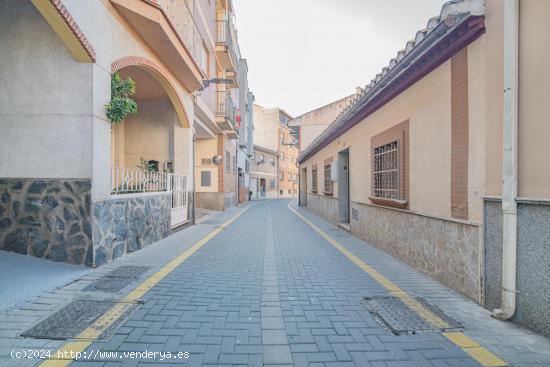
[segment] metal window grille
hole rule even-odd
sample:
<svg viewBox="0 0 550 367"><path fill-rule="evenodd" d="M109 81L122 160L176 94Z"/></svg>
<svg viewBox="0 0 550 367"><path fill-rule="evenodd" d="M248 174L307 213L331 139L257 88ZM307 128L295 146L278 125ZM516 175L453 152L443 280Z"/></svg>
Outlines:
<svg viewBox="0 0 550 367"><path fill-rule="evenodd" d="M375 148L374 153L373 176L374 174L374 196L376 197L400 200L400 145L398 140L397 140Z"/></svg>
<svg viewBox="0 0 550 367"><path fill-rule="evenodd" d="M328 165L324 165L324 192L327 193L332 194L333 190L333 186L331 178L331 166L329 163Z"/></svg>
<svg viewBox="0 0 550 367"><path fill-rule="evenodd" d="M312 168L312 192L317 192L317 181L318 177L317 172L317 167L315 164Z"/></svg>

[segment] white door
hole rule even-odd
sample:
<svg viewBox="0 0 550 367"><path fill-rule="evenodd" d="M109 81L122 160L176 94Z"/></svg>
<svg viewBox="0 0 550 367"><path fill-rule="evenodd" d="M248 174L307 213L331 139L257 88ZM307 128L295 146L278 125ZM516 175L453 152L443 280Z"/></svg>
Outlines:
<svg viewBox="0 0 550 367"><path fill-rule="evenodd" d="M179 226L188 222L189 221L188 214L188 199L187 180L187 176L172 174L171 173L169 181L171 185L170 189L172 196L171 223L172 228Z"/></svg>

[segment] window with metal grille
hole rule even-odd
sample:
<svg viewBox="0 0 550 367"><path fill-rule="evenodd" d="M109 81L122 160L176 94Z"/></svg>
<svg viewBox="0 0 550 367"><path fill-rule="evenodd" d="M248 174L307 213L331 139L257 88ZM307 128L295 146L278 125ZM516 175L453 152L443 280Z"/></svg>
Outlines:
<svg viewBox="0 0 550 367"><path fill-rule="evenodd" d="M270 181L269 188L271 189L275 189L276 187L276 180L274 179L270 179Z"/></svg>
<svg viewBox="0 0 550 367"><path fill-rule="evenodd" d="M313 165L312 168L311 172L312 174L312 192L315 193L317 192L317 165Z"/></svg>
<svg viewBox="0 0 550 367"><path fill-rule="evenodd" d="M331 165L330 163L324 165L324 193L327 194L332 194L333 192L333 186L331 176Z"/></svg>
<svg viewBox="0 0 550 367"><path fill-rule="evenodd" d="M400 175L399 168L400 166L399 141L397 140L375 148L373 156L374 157L373 174L374 196L377 197L397 200L401 199L400 194Z"/></svg>

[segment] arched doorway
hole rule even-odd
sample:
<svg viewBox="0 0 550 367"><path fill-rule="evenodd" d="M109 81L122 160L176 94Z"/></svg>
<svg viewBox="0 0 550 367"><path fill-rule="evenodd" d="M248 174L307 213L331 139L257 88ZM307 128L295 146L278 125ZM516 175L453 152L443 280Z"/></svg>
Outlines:
<svg viewBox="0 0 550 367"><path fill-rule="evenodd" d="M161 191L170 191L172 199L171 223L173 228L184 223L189 219L188 196L188 185L190 173L190 160L192 149L192 144L190 124L181 99L166 71L152 62L142 58L130 57L119 60L113 64L113 72L119 72L123 79L130 78L136 83L136 91L134 98L138 107L138 115L128 117L121 124L113 125L112 132L111 159L113 170L113 195L137 194Z"/></svg>

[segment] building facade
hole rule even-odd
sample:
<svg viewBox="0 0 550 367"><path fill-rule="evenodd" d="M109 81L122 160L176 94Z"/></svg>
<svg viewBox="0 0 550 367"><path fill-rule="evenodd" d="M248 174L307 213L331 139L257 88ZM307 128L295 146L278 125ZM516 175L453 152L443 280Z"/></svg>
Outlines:
<svg viewBox="0 0 550 367"><path fill-rule="evenodd" d="M291 119L290 115L280 108L265 108L256 104L254 106L254 145L268 150L277 154L277 193L278 197L293 197L297 196L298 182L298 170L296 160L299 153L297 142L293 136L288 124Z"/></svg>
<svg viewBox="0 0 550 367"><path fill-rule="evenodd" d="M278 181L278 153L263 147L255 145L251 162L250 173L250 183L249 194L251 200L272 199L278 197L278 191L277 187Z"/></svg>
<svg viewBox="0 0 550 367"><path fill-rule="evenodd" d="M171 234L172 229L189 222L192 217L194 183L194 138L203 138L211 131L222 130L212 139L215 152L232 152L236 158L236 135L227 109L220 109L219 89L236 100L236 79L228 62L232 47L221 48L216 39L219 14L232 11L230 0L208 2L153 0L147 1L113 0L79 2L40 0L25 1L7 0L0 3L0 78L2 82L0 93L0 156L3 162L0 166L0 249L48 259L90 266L99 266L126 253L138 250ZM131 79L135 85L135 92L131 97L137 106L137 111L116 124L107 114L107 105L120 106L115 94ZM219 76L227 81L204 88L205 82ZM228 192L237 190L223 177ZM228 176L235 175L232 164Z"/></svg>
<svg viewBox="0 0 550 367"><path fill-rule="evenodd" d="M355 234L490 309L502 307L494 313L503 319L513 315L512 320L546 335L550 329L550 316L544 311L550 289L550 279L545 269L550 261L550 233L548 225L550 216L550 171L540 159L550 156L550 146L543 141L550 135L550 127L546 122L544 101L550 99L550 76L543 67L550 61L550 53L540 45L550 38L550 3L543 1L519 1L519 12L509 8L505 19L505 2L494 0L447 2L439 16L431 19L428 24L366 88L357 101L343 111L335 120L300 156L300 204ZM513 23L519 21L519 35L515 41ZM503 217L517 215L517 225Z"/></svg>
<svg viewBox="0 0 550 367"><path fill-rule="evenodd" d="M231 2L207 2L201 1L200 5L210 25L209 39L214 40L209 51L211 70L209 77L210 83L196 95L196 102L195 157L195 198L197 207L221 211L236 205L245 200L248 182L246 170L251 154L247 149L247 140L253 137L246 132L252 123L252 108L249 104L246 60L241 58L234 21L234 14Z"/></svg>
<svg viewBox="0 0 550 367"><path fill-rule="evenodd" d="M291 129L285 124L281 124L279 128L279 150L278 148L279 155L278 172L279 178L278 191L279 197L297 197L298 191L298 174L297 157L299 153L297 142L291 133Z"/></svg>
<svg viewBox="0 0 550 367"><path fill-rule="evenodd" d="M327 127L341 112L345 108L356 100L362 92L361 88L357 87L355 93L343 98L313 110L300 115L290 120L288 123L293 135L297 142L300 150L306 149L316 137L320 135Z"/></svg>

